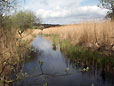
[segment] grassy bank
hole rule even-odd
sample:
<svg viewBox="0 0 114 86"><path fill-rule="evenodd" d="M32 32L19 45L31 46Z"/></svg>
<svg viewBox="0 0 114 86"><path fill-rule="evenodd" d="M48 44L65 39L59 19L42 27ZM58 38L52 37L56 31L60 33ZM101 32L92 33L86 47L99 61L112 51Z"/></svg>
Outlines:
<svg viewBox="0 0 114 86"><path fill-rule="evenodd" d="M44 35L45 33L48 34L56 34L60 36L58 37L62 37L61 38L70 40L72 44L73 43L75 45L84 46L82 47L90 48L101 51L104 50L113 52L114 50L114 46L113 48L114 44L114 22L107 21L105 22L87 22L80 24L69 25L65 26L57 27L46 29L43 30Z"/></svg>
<svg viewBox="0 0 114 86"><path fill-rule="evenodd" d="M49 34L44 34L44 35L47 39L52 41L53 42L53 46L56 51L57 46L55 46L59 44L60 46L60 50L68 57L66 58L70 58L71 61L76 65L79 63L83 64L82 65L86 64L87 65L92 69L96 68L105 70L106 72L111 73L113 74L114 68L114 55L109 55L111 56L104 54L103 52L95 51L91 50L93 49L88 49L81 46L77 46L73 44L72 44L70 40L63 39L58 36L59 35Z"/></svg>
<svg viewBox="0 0 114 86"><path fill-rule="evenodd" d="M83 64L87 64L95 68L102 68L106 71L109 72L113 72L114 70L114 57L112 44L114 43L113 38L114 32L113 26L113 22L106 22L98 23L93 22L95 23L85 23L77 25L72 25L59 27L46 29L47 30L43 30L43 34L44 32L45 36L48 36L52 41L53 39L54 44L52 45L60 44L60 48L67 56L69 58L75 63L77 64L80 61L82 61ZM91 46L87 45L90 44ZM78 40L78 44L77 42Z"/></svg>
<svg viewBox="0 0 114 86"><path fill-rule="evenodd" d="M39 29L27 29L22 35L22 40L27 40L31 42L33 40L37 37L40 32L41 34L41 30Z"/></svg>

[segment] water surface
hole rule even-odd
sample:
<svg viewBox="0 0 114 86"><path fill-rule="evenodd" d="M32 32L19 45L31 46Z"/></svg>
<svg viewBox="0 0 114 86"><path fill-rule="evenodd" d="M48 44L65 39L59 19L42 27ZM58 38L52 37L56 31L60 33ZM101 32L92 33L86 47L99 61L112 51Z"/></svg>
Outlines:
<svg viewBox="0 0 114 86"><path fill-rule="evenodd" d="M94 69L94 70L91 69L87 72L81 72L82 68L80 64L79 63L76 67L70 60L71 59L66 58L66 57L60 50L58 45L58 48L55 50L53 50L52 41L51 43L48 39L47 41L43 36L38 36L32 43L35 48L36 52L37 50L37 55L36 55L32 57L34 59L31 59L24 64L23 72L27 72L29 75L33 75L32 77L24 79L23 81L15 83L19 86L45 86L44 83L47 82L48 84L48 86L114 86L114 77L108 76L105 73L101 72L98 71ZM42 61L44 62L42 69L45 74L38 76L41 72L40 64L37 62ZM65 69L68 68L70 69L69 73L72 73L68 75L64 75L66 74Z"/></svg>

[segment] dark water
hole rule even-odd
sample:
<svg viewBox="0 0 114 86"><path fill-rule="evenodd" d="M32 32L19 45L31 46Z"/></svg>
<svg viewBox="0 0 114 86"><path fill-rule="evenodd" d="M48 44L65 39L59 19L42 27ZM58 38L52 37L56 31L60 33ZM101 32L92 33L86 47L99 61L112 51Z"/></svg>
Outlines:
<svg viewBox="0 0 114 86"><path fill-rule="evenodd" d="M108 75L102 71L100 72L94 69L94 70L91 69L87 72L81 72L82 68L80 64L76 67L70 60L66 58L62 52L60 51L59 47L55 50L53 50L53 47L51 42L47 40L43 37L39 35L37 39L33 41L33 45L38 53L36 54L38 55L33 55L32 59L26 62L24 66L23 72L27 72L30 75L32 75L32 77L24 79L22 82L17 82L17 86L47 86L43 84L46 82L48 83L48 86L114 86L114 77L112 77L109 75ZM39 76L37 75L41 74L41 70L40 65L38 62L39 60L44 62L43 67L42 65L42 69L44 73L44 74ZM68 75L64 75L66 74L65 69L68 68L70 69L69 73L72 73Z"/></svg>

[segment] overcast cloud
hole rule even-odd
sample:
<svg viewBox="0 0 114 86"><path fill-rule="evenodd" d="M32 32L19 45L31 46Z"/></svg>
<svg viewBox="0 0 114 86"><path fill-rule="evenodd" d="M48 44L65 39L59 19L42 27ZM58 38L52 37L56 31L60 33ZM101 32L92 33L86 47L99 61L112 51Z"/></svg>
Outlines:
<svg viewBox="0 0 114 86"><path fill-rule="evenodd" d="M106 9L102 9L98 7L97 6L99 2L97 1L99 0L27 0L24 6L24 10L29 9L35 12L37 16L41 16L41 17L43 21L43 23L60 24L64 24L79 23L81 21L87 20L98 19L103 19L106 14L107 10Z"/></svg>

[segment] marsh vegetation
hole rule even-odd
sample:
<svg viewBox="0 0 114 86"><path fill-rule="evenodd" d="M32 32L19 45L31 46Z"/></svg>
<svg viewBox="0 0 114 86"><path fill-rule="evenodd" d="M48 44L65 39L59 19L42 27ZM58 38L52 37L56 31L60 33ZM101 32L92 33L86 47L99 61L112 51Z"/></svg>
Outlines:
<svg viewBox="0 0 114 86"><path fill-rule="evenodd" d="M81 60L82 61L86 64L91 65L97 66L102 68L108 72L110 71L113 75L114 67L114 40L113 42L114 38L114 31L113 22L107 21L105 22L95 22L89 23L91 22L86 22L81 24L73 25L64 26L52 28L47 29L43 30L44 37L45 36L49 36L47 37L55 43L53 45L59 44L60 46L61 51L63 51L68 57L68 58L72 59L72 61L76 62L76 63Z"/></svg>
<svg viewBox="0 0 114 86"><path fill-rule="evenodd" d="M99 0L101 1L99 7L110 9L107 13L106 18L109 18L109 20L101 21L97 21L83 22L79 24L63 25L64 26L57 24L54 25L50 24L41 24L41 18L37 16L36 16L34 12L29 10L16 10L17 6L17 0L0 0L0 86L38 86L61 86L70 86L81 86L85 85L90 86L108 86L106 85L113 86L114 84L114 24L114 1L112 0ZM35 40L33 39L36 38Z"/></svg>

